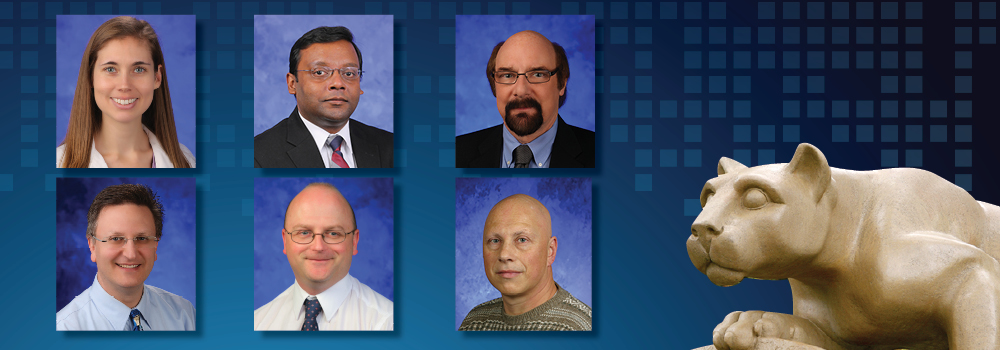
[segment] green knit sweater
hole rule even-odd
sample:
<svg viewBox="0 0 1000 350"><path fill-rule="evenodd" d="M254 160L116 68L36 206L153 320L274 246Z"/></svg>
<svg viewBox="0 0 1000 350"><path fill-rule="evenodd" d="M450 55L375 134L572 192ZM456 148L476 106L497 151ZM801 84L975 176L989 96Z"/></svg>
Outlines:
<svg viewBox="0 0 1000 350"><path fill-rule="evenodd" d="M552 298L541 305L521 315L511 316L504 313L502 298L493 299L477 306L470 311L459 328L460 331L590 331L592 327L592 311L590 307L574 297L556 283L557 291Z"/></svg>

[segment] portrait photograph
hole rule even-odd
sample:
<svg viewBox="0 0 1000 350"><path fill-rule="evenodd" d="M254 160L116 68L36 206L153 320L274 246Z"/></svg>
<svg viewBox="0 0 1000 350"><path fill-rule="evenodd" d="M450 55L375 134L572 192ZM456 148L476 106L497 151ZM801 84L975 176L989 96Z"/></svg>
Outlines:
<svg viewBox="0 0 1000 350"><path fill-rule="evenodd" d="M254 287L253 291L255 330L389 330L393 327L394 269L394 236L393 183L391 178L256 178L254 182ZM298 315L306 296L317 296L325 314L310 329ZM370 303L358 304L357 295ZM330 300L336 300L335 305L327 304Z"/></svg>
<svg viewBox="0 0 1000 350"><path fill-rule="evenodd" d="M97 15L57 15L55 29L56 59L56 168L192 168L196 166L196 32L194 15L141 15L133 16Z"/></svg>
<svg viewBox="0 0 1000 350"><path fill-rule="evenodd" d="M194 178L70 178L56 178L56 305L58 330L124 330L130 309L138 309L142 314L142 330L194 330L194 309L197 305L197 267L196 198ZM119 317L111 316L123 312Z"/></svg>
<svg viewBox="0 0 1000 350"><path fill-rule="evenodd" d="M394 85L393 17L389 15L254 15L254 116L255 168L301 168L306 167L349 168L392 168ZM315 144L309 136L318 137L317 133L344 135L334 148L319 138ZM330 162L331 153L336 153L346 163Z"/></svg>
<svg viewBox="0 0 1000 350"><path fill-rule="evenodd" d="M456 96L456 166L462 168L514 167L509 150L519 143L529 145L535 159L527 168L594 168L595 94L595 16L582 15L460 15L455 18L456 32L455 74Z"/></svg>
<svg viewBox="0 0 1000 350"><path fill-rule="evenodd" d="M592 181L588 178L456 178L455 325L458 330L591 330L591 308L593 301ZM507 308L510 301L528 305L544 303L534 308L511 312ZM542 295L542 300L524 300L523 295Z"/></svg>

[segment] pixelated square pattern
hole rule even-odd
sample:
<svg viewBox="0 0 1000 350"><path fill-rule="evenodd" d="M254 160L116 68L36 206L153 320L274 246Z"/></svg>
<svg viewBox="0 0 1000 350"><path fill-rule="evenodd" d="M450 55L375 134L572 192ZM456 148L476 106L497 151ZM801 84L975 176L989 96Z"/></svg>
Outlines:
<svg viewBox="0 0 1000 350"><path fill-rule="evenodd" d="M552 6L522 2L359 2L352 13L392 14L396 21L396 90L406 96L429 100L430 119L408 121L397 141L441 151L424 157L420 151L409 152L414 159L437 157L441 166L453 166L454 102L454 72L425 70L415 46L426 41L445 48L454 44L454 27L446 24L425 25L421 22L453 21L456 15L548 14L594 14L602 29L596 38L600 55L598 71L603 110L613 122L604 125L600 141L632 148L635 191L660 191L664 168L711 167L719 153L707 146L717 138L733 142L729 155L750 165L786 160L788 148L799 142L870 143L878 152L878 165L922 167L932 162L932 155L921 148L929 143L954 148L954 167L971 174L974 115L971 101L985 83L971 70L991 64L977 47L996 43L996 24L982 24L996 19L996 2L955 2L952 14L926 14L927 2L765 1L742 4L722 1L644 2L560 2ZM241 126L253 105L245 97L253 93L252 64L252 29L234 21L251 20L255 14L333 13L341 9L335 2L194 2L188 9L197 15L206 40L199 44L197 90L200 95L227 92L228 82L239 86L241 105L199 99L198 141L214 145L202 151L206 165L227 168L246 166L248 155ZM22 167L37 167L47 159L36 143L45 141L43 120L56 110L44 95L55 90L39 64L52 40L43 25L16 28L0 24L0 45L37 46L19 51L0 46L0 69L17 72L11 82L22 96L16 104ZM150 14L175 11L165 4L49 2L0 11L5 20L53 19L55 14L110 13ZM848 90L839 74L860 76L871 94L833 95ZM922 51L935 34L956 47L942 63L940 54ZM952 27L937 34L920 19L954 19ZM676 60L680 91L675 91L663 76ZM695 215L701 210L696 199L683 201L684 215ZM936 86L930 70L949 72L946 87ZM955 183L970 190L972 175L953 173ZM236 81L217 79L216 69L237 77ZM672 40L679 45L663 51L661 43ZM627 52L627 59L619 60L611 51ZM932 91L949 93L929 98L922 94Z"/></svg>

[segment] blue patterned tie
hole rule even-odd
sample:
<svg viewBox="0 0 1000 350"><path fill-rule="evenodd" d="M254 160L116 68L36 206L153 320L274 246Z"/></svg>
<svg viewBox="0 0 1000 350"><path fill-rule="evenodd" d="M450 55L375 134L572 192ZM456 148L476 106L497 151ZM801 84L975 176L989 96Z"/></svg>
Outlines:
<svg viewBox="0 0 1000 350"><path fill-rule="evenodd" d="M317 317L322 308L318 300L319 299L309 299L307 298L304 304L306 312L305 321L301 329L303 331L318 331Z"/></svg>
<svg viewBox="0 0 1000 350"><path fill-rule="evenodd" d="M343 139L340 135L330 135L327 140L327 144L330 146L333 151L331 157L331 161L339 168L350 168L343 157L341 150Z"/></svg>
<svg viewBox="0 0 1000 350"><path fill-rule="evenodd" d="M142 315L138 309L132 309L129 316L129 321L132 326L132 331L143 331L141 324L141 319Z"/></svg>

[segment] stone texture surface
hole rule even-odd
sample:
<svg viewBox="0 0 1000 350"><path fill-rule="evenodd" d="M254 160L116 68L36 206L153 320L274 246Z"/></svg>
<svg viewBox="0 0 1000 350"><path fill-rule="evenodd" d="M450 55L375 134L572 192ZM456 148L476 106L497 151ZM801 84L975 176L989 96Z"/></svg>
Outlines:
<svg viewBox="0 0 1000 350"><path fill-rule="evenodd" d="M856 171L832 168L819 148L801 143L789 163L762 165L750 168L726 157L719 160L718 177L708 180L700 195L702 210L694 222L687 246L692 263L718 286L732 286L747 278L774 280L787 279L792 291L793 314L785 314L754 310L730 312L715 329L732 335L726 337L733 350L745 350L767 338L791 339L829 349L841 349L852 341L865 341L855 347L888 349L907 348L968 350L1000 348L1000 206L977 201L965 190L929 171L907 168Z"/></svg>
<svg viewBox="0 0 1000 350"><path fill-rule="evenodd" d="M823 348L792 341L772 338L762 338L753 349L756 350L823 350ZM692 350L717 350L712 344L707 346L702 347Z"/></svg>

